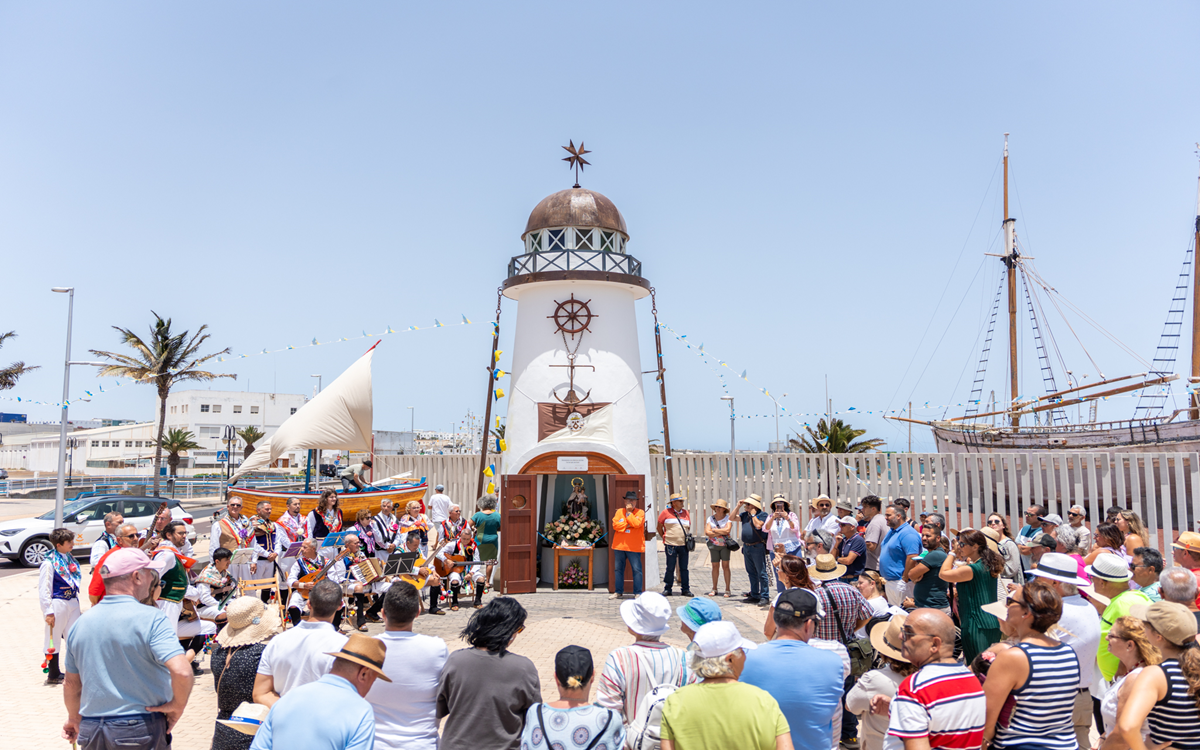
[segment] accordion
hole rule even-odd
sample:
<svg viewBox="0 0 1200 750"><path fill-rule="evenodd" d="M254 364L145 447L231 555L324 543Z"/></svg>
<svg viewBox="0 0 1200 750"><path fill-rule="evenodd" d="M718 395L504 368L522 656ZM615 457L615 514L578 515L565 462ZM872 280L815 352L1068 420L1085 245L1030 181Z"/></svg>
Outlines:
<svg viewBox="0 0 1200 750"><path fill-rule="evenodd" d="M376 558L365 558L354 563L353 566L357 571L357 575L363 584L369 584L383 578L384 562Z"/></svg>

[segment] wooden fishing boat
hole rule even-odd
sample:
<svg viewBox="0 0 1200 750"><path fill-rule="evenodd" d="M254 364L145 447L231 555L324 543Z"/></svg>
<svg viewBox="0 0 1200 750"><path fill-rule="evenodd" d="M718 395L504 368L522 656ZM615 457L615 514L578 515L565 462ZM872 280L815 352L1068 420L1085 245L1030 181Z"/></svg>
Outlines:
<svg viewBox="0 0 1200 750"><path fill-rule="evenodd" d="M378 513L382 500L390 500L402 512L407 503L414 500L421 502L424 509L424 497L428 489L428 485L424 478L418 482L403 483L360 492L337 492L346 526L352 525L358 511L365 508L373 514ZM292 492L245 488L233 486L229 490L229 496L241 498L248 513L253 516L256 505L264 500L272 502L272 520L277 520L286 512L288 499L295 497L301 499L301 517L305 516L311 511L316 509L320 496L319 492Z"/></svg>

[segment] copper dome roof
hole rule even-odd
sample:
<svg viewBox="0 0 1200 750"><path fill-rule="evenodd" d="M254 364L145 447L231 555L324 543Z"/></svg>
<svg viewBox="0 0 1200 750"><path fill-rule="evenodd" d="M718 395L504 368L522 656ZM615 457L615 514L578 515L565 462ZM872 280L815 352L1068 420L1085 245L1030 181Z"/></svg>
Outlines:
<svg viewBox="0 0 1200 750"><path fill-rule="evenodd" d="M625 220L613 202L598 192L580 188L572 188L555 193L543 199L531 212L522 239L530 232L546 228L559 227L594 227L619 231L628 239L628 233Z"/></svg>

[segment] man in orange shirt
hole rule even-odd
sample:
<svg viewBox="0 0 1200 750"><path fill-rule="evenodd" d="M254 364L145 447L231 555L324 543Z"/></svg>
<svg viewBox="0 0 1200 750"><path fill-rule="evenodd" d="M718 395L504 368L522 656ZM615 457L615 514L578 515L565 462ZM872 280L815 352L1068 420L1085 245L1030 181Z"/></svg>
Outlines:
<svg viewBox="0 0 1200 750"><path fill-rule="evenodd" d="M631 490L625 494L625 506L617 511L612 522L612 540L610 545L614 558L615 592L609 599L621 599L624 595L624 578L625 566L627 559L632 569L635 597L643 592L643 557L645 549L645 512L636 507L637 494Z"/></svg>

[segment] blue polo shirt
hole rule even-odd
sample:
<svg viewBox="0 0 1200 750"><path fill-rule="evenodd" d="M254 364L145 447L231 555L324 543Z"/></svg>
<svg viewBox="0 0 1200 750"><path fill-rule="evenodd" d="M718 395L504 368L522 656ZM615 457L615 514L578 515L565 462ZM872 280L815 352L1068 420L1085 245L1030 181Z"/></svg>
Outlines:
<svg viewBox="0 0 1200 750"><path fill-rule="evenodd" d="M339 675L327 674L317 681L303 685L290 691L274 704L264 722L258 730L251 745L251 750L270 750L274 748L304 748L308 750L371 750L375 743L375 719L372 707L349 681Z"/></svg>
<svg viewBox="0 0 1200 750"><path fill-rule="evenodd" d="M738 681L756 686L766 691L776 700L788 723L793 744L796 750L829 750L836 730L840 734L841 728L833 726L832 719L841 699L843 690L843 667L841 658L834 652L817 648L799 640L774 640L746 652L745 665Z"/></svg>
<svg viewBox="0 0 1200 750"><path fill-rule="evenodd" d="M909 555L919 554L922 550L921 535L911 526L906 522L894 530L890 528L880 546L880 574L885 580L890 581L900 580L903 575L906 560Z"/></svg>
<svg viewBox="0 0 1200 750"><path fill-rule="evenodd" d="M63 665L66 672L79 675L82 683L80 714L87 719L146 713L146 707L165 704L173 698L171 678L165 663L183 652L173 625L159 609L142 604L131 596L109 594L74 623L67 636Z"/></svg>

